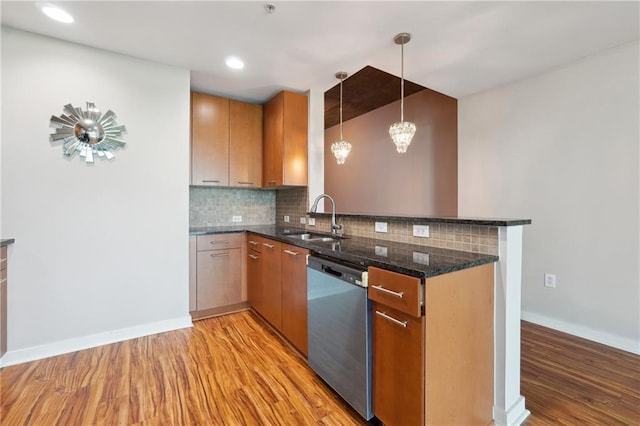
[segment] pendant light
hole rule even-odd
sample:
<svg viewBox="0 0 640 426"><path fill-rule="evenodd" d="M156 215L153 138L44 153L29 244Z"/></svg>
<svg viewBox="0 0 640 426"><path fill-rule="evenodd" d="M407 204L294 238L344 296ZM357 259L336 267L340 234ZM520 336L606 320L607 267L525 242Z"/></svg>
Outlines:
<svg viewBox="0 0 640 426"><path fill-rule="evenodd" d="M404 121L404 45L410 41L411 37L409 33L400 33L394 37L394 42L401 45L401 120L391 125L389 129L389 134L399 153L405 153L416 131L416 127L414 123Z"/></svg>
<svg viewBox="0 0 640 426"><path fill-rule="evenodd" d="M333 153L336 158L338 165L343 165L351 149L351 143L343 139L343 125L342 108L343 86L343 80L349 75L345 72L336 72L335 77L341 80L340 81L340 140L332 143L331 148Z"/></svg>

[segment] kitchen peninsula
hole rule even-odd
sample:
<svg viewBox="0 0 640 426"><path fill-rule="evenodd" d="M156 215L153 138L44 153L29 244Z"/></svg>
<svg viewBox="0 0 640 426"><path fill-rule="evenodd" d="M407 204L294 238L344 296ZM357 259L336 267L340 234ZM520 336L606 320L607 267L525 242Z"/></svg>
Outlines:
<svg viewBox="0 0 640 426"><path fill-rule="evenodd" d="M418 391L411 410L387 410L379 401L373 413L388 424L401 424L405 421L416 421L421 424L434 424L451 421L479 424L491 421L495 414L493 395L494 379L494 263L501 258L496 254L456 250L362 236L362 221L368 219L407 222L428 222L433 230L431 236L445 239L475 241L475 234L482 235L483 251L499 250L499 230L528 224L531 220L511 219L446 218L409 218L343 215L344 235L333 238L325 230L330 227L328 214L316 214L316 225L299 228L285 225L196 227L190 229L192 244L191 259L195 259L198 238L214 235L248 235L247 240L255 240L252 235L265 238L269 246L297 247L313 254L365 268L374 279L398 278L402 281L414 279L419 283L419 312L413 319L401 310L389 310L407 327L417 326L419 343L413 353L403 344L404 351L381 352L380 347L374 346L374 365L377 351L380 360L414 366L420 374L413 374L413 384L383 376L385 370L374 369L379 378L384 377L386 386L397 390L409 386ZM302 353L307 354L275 323L266 317L267 322ZM401 391L401 400L390 400L388 404L402 406L412 399ZM378 303L370 282L369 294L376 307L385 306ZM241 244L246 261L252 256L246 244ZM312 232L315 237L310 240L298 238L299 234ZM306 293L306 283L303 279L296 283ZM285 316L285 307L278 305L282 311L281 319ZM390 338L378 335L377 340ZM377 393L374 379L374 398ZM412 411L411 417L402 417Z"/></svg>

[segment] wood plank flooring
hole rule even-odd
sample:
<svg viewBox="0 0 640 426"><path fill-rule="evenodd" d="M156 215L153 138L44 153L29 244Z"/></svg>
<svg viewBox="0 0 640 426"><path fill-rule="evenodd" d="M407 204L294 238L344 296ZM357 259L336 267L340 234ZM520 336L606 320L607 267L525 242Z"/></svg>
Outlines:
<svg viewBox="0 0 640 426"><path fill-rule="evenodd" d="M252 425L353 425L362 423L355 413L317 377L301 358L250 312L245 312L199 321L192 328L140 338L34 362L3 368L0 373L0 424L5 425Z"/></svg>
<svg viewBox="0 0 640 426"><path fill-rule="evenodd" d="M0 369L0 425L314 425L364 425L363 421L313 373L303 360L258 318L250 311L198 321L193 328L145 337L42 360ZM640 425L640 357L535 325L522 322L522 392L532 413L525 426L554 425Z"/></svg>
<svg viewBox="0 0 640 426"><path fill-rule="evenodd" d="M525 406L533 413L526 422L525 426L554 425L623 425L627 426L640 425L640 356L537 325L523 321L521 331L522 350L521 361L521 392L525 399Z"/></svg>

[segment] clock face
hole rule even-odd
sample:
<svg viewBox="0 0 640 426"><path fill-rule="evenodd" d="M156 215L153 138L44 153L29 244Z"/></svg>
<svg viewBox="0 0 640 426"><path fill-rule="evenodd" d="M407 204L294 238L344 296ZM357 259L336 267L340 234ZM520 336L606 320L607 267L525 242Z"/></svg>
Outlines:
<svg viewBox="0 0 640 426"><path fill-rule="evenodd" d="M50 135L50 142L62 142L64 156L71 157L77 153L88 163L93 163L96 155L100 158L109 160L114 158L113 150L124 147L126 143L120 138L127 132L125 127L116 123L116 115L110 110L103 115L96 107L94 103L86 102L86 111L79 107L75 107L70 104L64 106L61 116L51 116L50 127L55 128L56 132Z"/></svg>

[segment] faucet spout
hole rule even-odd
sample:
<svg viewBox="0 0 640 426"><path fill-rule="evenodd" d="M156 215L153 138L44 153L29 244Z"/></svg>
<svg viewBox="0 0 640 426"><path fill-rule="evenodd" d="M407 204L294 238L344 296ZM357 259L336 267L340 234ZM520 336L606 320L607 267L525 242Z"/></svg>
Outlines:
<svg viewBox="0 0 640 426"><path fill-rule="evenodd" d="M326 198L331 202L332 206L332 215L331 222L332 234L336 234L338 230L340 230L343 226L336 224L336 213L335 202L333 198L327 194L319 194L314 201L309 212L316 213L318 204L321 199Z"/></svg>

